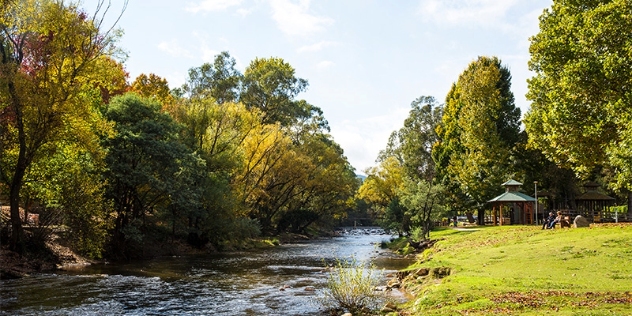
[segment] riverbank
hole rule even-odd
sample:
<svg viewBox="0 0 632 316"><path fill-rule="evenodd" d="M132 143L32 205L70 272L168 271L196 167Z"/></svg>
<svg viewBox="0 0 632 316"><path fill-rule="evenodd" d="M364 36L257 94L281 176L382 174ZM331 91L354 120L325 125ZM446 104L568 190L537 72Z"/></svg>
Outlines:
<svg viewBox="0 0 632 316"><path fill-rule="evenodd" d="M103 262L107 260L92 260L81 256L65 245L66 243L58 236L54 236L41 247L35 251L27 251L23 256L11 251L5 246L0 247L0 279L11 279L25 277L31 274L63 270L80 266ZM155 241L148 244L142 258L137 258L141 260L167 256L179 256L196 255L221 252L227 253L237 251L271 248L282 244L308 240L312 238L330 237L338 235L333 232L319 232L319 236L309 236L300 234L286 233L273 237L250 238L245 240L228 240L216 246L210 245L200 248L194 247L181 240L159 242ZM106 261L113 261L111 258Z"/></svg>
<svg viewBox="0 0 632 316"><path fill-rule="evenodd" d="M63 245L58 238L52 238L36 251L27 251L23 256L10 250L4 246L0 248L0 279L11 279L25 277L33 273L49 272L69 266L78 266L90 264L94 262L83 257L77 254L69 248Z"/></svg>
<svg viewBox="0 0 632 316"><path fill-rule="evenodd" d="M31 274L55 271L57 270L74 269L81 266L104 262L105 260L92 260L84 257L78 254L68 247L63 245L63 241L56 237L46 242L44 246L35 251L27 251L24 255L20 255L3 246L0 250L0 280L5 279L11 279L25 277ZM180 241L175 242L155 243L149 248L144 258L138 258L139 260L167 256L176 256L197 255L207 253L215 253L219 251L214 247L197 248ZM277 246L280 244L278 238L258 238L235 242L228 242L222 245L222 251L227 252L254 249L263 249ZM290 240L289 236L286 240Z"/></svg>
<svg viewBox="0 0 632 316"><path fill-rule="evenodd" d="M93 314L180 315L197 314L227 316L238 315L292 315L321 316L326 313L316 300L326 288L333 263L353 259L359 262L371 262L376 273L388 275L408 266L412 261L392 258L380 254L388 251L379 249L378 245L390 236L363 234L349 234L335 238L315 238L282 244L268 249L206 253L182 256L165 256L152 259L94 264L75 269L53 273L35 273L28 278L0 281L5 295L0 298L0 309L3 313L18 315L74 315Z"/></svg>
<svg viewBox="0 0 632 316"><path fill-rule="evenodd" d="M419 261L400 274L403 288L414 297L405 307L412 315L453 315L457 314L478 315L499 314L543 315L554 312L558 315L628 315L632 307L632 294L629 289L632 278L632 249L629 242L632 238L632 224L602 224L584 228L542 230L538 227L526 226L477 227L473 229L457 229L445 228L431 233L431 239L438 240L435 246L418 255Z"/></svg>

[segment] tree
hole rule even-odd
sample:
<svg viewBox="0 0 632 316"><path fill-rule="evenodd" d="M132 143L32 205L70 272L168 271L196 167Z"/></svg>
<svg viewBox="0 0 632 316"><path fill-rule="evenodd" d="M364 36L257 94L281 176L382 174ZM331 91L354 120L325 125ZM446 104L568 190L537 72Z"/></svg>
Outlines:
<svg viewBox="0 0 632 316"><path fill-rule="evenodd" d="M435 163L436 179L445 187L445 201L452 210L457 210L471 206L471 201L463 191L454 174L449 171L449 167L453 156L458 156L463 154L465 150L461 142L461 136L462 130L458 122L458 118L463 103L459 99L460 93L455 82L446 96L446 102L440 124L436 128L438 140L434 145L432 149L432 158Z"/></svg>
<svg viewBox="0 0 632 316"><path fill-rule="evenodd" d="M181 185L188 180L181 177L195 173L191 171L200 167L195 156L178 140L180 126L167 114L160 112L161 106L153 100L142 98L131 92L123 96L114 98L110 103L105 116L115 124L116 136L104 139L104 146L109 150L106 157L107 169L104 175L107 182L106 197L112 200L116 216L113 240L114 250L126 256L133 255L133 246L142 241L148 215L167 211L171 201L188 192L183 190L192 187ZM190 194L189 199L195 200L196 194Z"/></svg>
<svg viewBox="0 0 632 316"><path fill-rule="evenodd" d="M295 77L295 71L293 67L280 58L257 58L250 63L245 72L242 91L239 99L249 108L258 108L263 114L263 122L267 124L273 124L279 122L283 126L289 126L298 119L311 117L311 108L305 107L306 103L295 100L295 97L301 92L306 90L308 83L306 80Z"/></svg>
<svg viewBox="0 0 632 316"><path fill-rule="evenodd" d="M248 135L242 147L244 158L242 169L236 176L234 183L234 188L241 203L246 206L249 217L259 219L264 233L270 233L274 230L273 219L280 211L282 207L286 204L292 193L292 182L304 176L302 169L302 161L292 158L296 155L290 139L282 130L278 124L264 125L259 129Z"/></svg>
<svg viewBox="0 0 632 316"><path fill-rule="evenodd" d="M402 170L402 180L401 185L395 188L395 196L385 209L382 224L385 228L396 229L400 234L409 232L410 227L422 227L423 237L427 237L432 226L432 216L437 216L436 212L441 211L438 197L441 186L437 185L435 165L432 155L432 150L438 139L436 131L442 116L442 107L437 105L433 97L422 96L412 102L409 117L405 120L402 128L391 135L386 149L380 153L378 160L395 159L400 162Z"/></svg>
<svg viewBox="0 0 632 316"><path fill-rule="evenodd" d="M11 248L21 252L23 239L21 222L19 214L20 193L27 170L38 157L42 148L59 140L60 136L73 137L60 131L68 131L67 124L81 122L88 125L94 123L92 103L82 101L82 92L92 88L90 84L97 76L104 60L118 53L114 44L119 35L116 30L104 30L96 17L91 18L75 6L57 1L45 1L28 0L24 1L9 1L0 10L0 109L4 143L0 148L3 157L0 172L1 182L8 184L12 227Z"/></svg>
<svg viewBox="0 0 632 316"><path fill-rule="evenodd" d="M156 75L152 73L148 75L144 74L139 75L134 81L131 85L130 90L137 93L141 96L147 98L153 98L164 106L162 107L170 105L174 102L174 98L171 94L167 80Z"/></svg>
<svg viewBox="0 0 632 316"><path fill-rule="evenodd" d="M393 133L386 150L382 151L378 159L383 159L390 155L397 156L402 162L407 176L416 179L424 179L431 182L435 175L435 163L432 157L432 151L433 147L438 140L436 130L441 121L443 110L442 106L438 105L433 97L427 96L422 96L412 102L408 118L404 122L404 126L398 131Z"/></svg>
<svg viewBox="0 0 632 316"><path fill-rule="evenodd" d="M404 213L403 207L399 203L398 190L402 187L405 175L401 162L394 156L388 156L380 162L379 166L366 169L367 177L358 190L358 198L365 200L371 205L382 218L382 224L385 228L397 230L400 235L409 231L409 220Z"/></svg>
<svg viewBox="0 0 632 316"><path fill-rule="evenodd" d="M294 69L280 58L254 60L243 77L234 70L234 61L226 52L216 57L215 63L191 69L186 84L174 94L177 98L175 105L167 110L186 127L182 132L182 141L205 160L206 167L202 172L207 176L201 185L204 189L202 208L187 213L191 216L189 230L195 234L208 237L215 241L240 234L229 229L243 229L249 237L256 223L263 233L270 234L287 230L301 232L315 222L342 216L350 204L350 197L357 183L351 167L344 156L342 150L328 135L328 124L321 109L295 97L306 87L306 80L294 78ZM244 80L239 103L233 103L236 89ZM268 100L263 103L256 103L261 100Z"/></svg>
<svg viewBox="0 0 632 316"><path fill-rule="evenodd" d="M186 93L190 99L207 99L212 98L219 104L223 104L229 102L236 102L239 95L239 90L244 76L235 68L236 62L227 52L222 52L218 55L215 55L214 64L206 63L199 67L190 69L189 72L189 77L186 84L181 89L181 93Z"/></svg>
<svg viewBox="0 0 632 316"><path fill-rule="evenodd" d="M460 75L458 80L449 93L441 125L438 129L440 141L435 148L437 163L444 181L453 182L447 186L457 186L469 198L481 212L485 202L499 192L501 184L514 172L510 157L519 138L519 126L520 110L515 107L513 95L510 89L511 74L496 57L479 57Z"/></svg>
<svg viewBox="0 0 632 316"><path fill-rule="evenodd" d="M25 183L22 191L26 199L25 204L25 211L30 211L28 200L35 202L39 209L40 225L35 229L36 235L43 238L34 242L43 244L53 231L52 224L63 224L67 228L63 231L73 250L93 258L100 258L104 248L111 222L109 215L109 205L103 196L105 186L102 180L104 150L98 144L98 135L92 135L90 139L84 136L83 140L93 143L87 147L85 143L70 143L56 144L41 149L47 154L32 163L25 177Z"/></svg>
<svg viewBox="0 0 632 316"><path fill-rule="evenodd" d="M295 194L292 199L288 201L288 207L279 220L276 231L282 232L290 225L293 232L304 233L306 228L314 222L318 222L325 225L335 219L340 219L346 215L346 211L354 204L352 198L357 189L358 185L354 171L343 154L343 150L333 141L329 135L308 129L300 134L300 139L295 140L297 154L300 155L302 164L300 168L306 176L293 183ZM311 128L317 128L319 124L315 123Z"/></svg>
<svg viewBox="0 0 632 316"><path fill-rule="evenodd" d="M422 235L424 239L429 239L430 232L433 227L433 219L443 212L443 205L441 198L443 188L439 185L425 180L421 180L406 178L403 185L398 193L401 198L401 204L405 207L407 215L411 220L411 226L422 227Z"/></svg>
<svg viewBox="0 0 632 316"><path fill-rule="evenodd" d="M630 157L629 135L632 92L630 83L632 79L630 49L632 41L628 36L624 36L632 26L632 16L625 13L632 10L632 3L625 0L593 1L557 1L540 16L540 32L531 38L529 68L536 73L528 82L529 91L526 97L533 102L530 109L524 119L530 145L541 150L548 158L563 167L571 168L579 177L586 178L603 168L612 170L618 179L612 183L613 188L632 190L630 160L624 157Z"/></svg>
<svg viewBox="0 0 632 316"><path fill-rule="evenodd" d="M245 217L244 205L234 201L239 200L236 192L231 189L241 170L245 160L244 147L251 134L258 133L262 128L260 121L260 114L256 111L247 110L241 103L226 103L221 105L217 104L211 99L187 99L181 101L177 109L179 120L185 127L182 131L182 140L191 150L197 152L205 162L205 168L196 171L200 175L204 175L198 186L203 190L202 197L202 206L198 209L190 209L186 213L189 218L189 237L194 240L201 239L208 239L215 243L229 235L235 236L239 227L231 227L232 223L246 223L241 218Z"/></svg>

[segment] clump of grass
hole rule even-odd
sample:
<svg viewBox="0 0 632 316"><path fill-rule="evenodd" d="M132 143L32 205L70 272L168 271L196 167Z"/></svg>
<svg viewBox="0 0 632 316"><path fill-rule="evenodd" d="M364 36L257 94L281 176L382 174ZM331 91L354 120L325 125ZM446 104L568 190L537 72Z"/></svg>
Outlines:
<svg viewBox="0 0 632 316"><path fill-rule="evenodd" d="M335 311L341 310L349 312L355 315L369 315L378 308L380 303L384 302L384 297L378 292L374 290L379 284L382 277L381 272L376 270L373 266L358 262L353 258L350 260L337 260L329 274L327 281L326 287L318 301L326 310Z"/></svg>

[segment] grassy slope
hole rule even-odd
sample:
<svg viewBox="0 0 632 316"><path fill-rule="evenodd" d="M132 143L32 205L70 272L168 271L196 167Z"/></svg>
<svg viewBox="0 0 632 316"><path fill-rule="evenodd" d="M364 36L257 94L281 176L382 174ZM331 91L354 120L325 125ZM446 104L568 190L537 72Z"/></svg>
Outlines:
<svg viewBox="0 0 632 316"><path fill-rule="evenodd" d="M451 267L451 275L441 280L430 280L426 277L408 282L408 289L416 296L409 305L414 314L433 315L447 315L464 314L473 315L506 314L539 315L554 313L558 315L632 315L632 230L632 225L606 225L589 228L545 230L531 226L484 227L479 230L460 231L449 229L433 233L432 238L445 238L422 255L427 259L409 268L414 269L422 267Z"/></svg>

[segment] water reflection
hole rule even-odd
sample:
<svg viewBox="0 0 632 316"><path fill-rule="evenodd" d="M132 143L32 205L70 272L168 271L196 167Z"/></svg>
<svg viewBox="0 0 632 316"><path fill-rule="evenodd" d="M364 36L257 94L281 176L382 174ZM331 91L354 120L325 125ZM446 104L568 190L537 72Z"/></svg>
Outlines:
<svg viewBox="0 0 632 316"><path fill-rule="evenodd" d="M262 251L255 251L156 259L148 261L125 264L95 265L59 274L43 274L19 280L0 281L0 315L104 315L318 315L322 314L314 300L324 286L327 276L324 264L340 259L354 258L358 261L371 261L379 269L383 269L387 272L400 269L410 264L409 260L394 259L384 254L376 245L391 236L381 235L350 235L343 237L289 244Z"/></svg>

